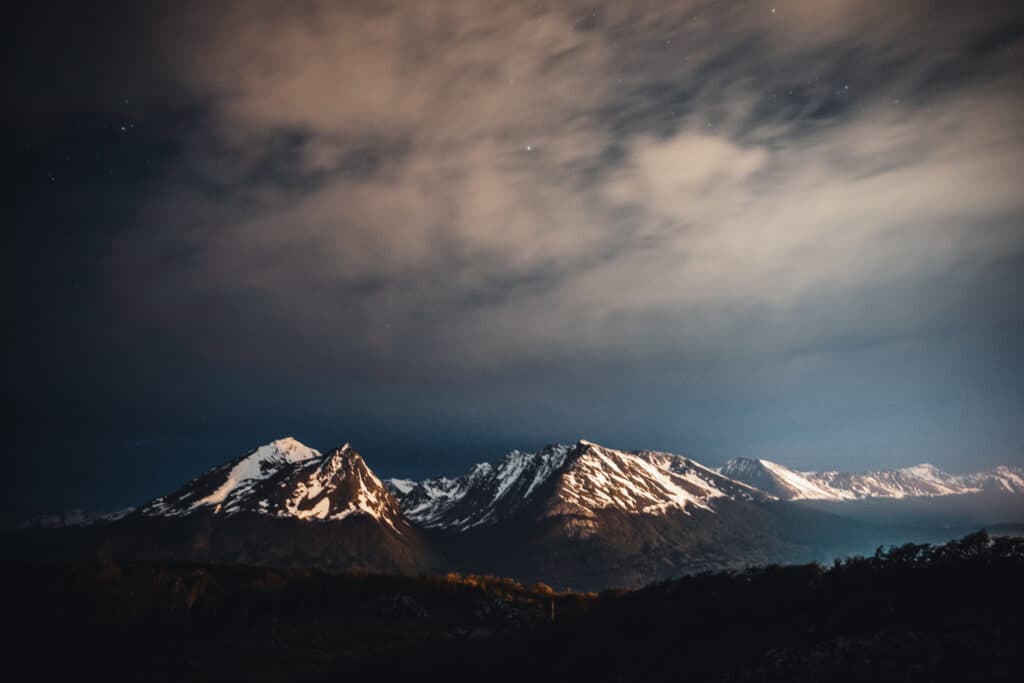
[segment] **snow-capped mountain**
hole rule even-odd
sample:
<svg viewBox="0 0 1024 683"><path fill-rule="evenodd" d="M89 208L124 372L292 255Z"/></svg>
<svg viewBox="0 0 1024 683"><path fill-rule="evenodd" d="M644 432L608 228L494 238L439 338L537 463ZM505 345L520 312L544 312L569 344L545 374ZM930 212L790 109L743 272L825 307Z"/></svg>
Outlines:
<svg viewBox="0 0 1024 683"><path fill-rule="evenodd" d="M1024 468L1014 469L1001 464L988 472L984 472L952 476L952 482L969 490L975 490L1019 494L1024 493Z"/></svg>
<svg viewBox="0 0 1024 683"><path fill-rule="evenodd" d="M482 463L475 465L459 478L439 478L427 479L420 482L392 479L385 482L400 501L402 510L409 520L423 527L467 529L506 517L520 508L539 486L564 465L572 447L561 445L550 445L535 453L526 453L516 450L509 453L498 464Z"/></svg>
<svg viewBox="0 0 1024 683"><path fill-rule="evenodd" d="M141 508L138 513L144 516L179 517L205 511L217 515L232 515L245 512L281 517L337 521L353 515L368 516L398 531L405 522L395 498L367 466L359 453L346 444L324 455L290 437L260 447L234 461L215 468L173 493L156 499Z"/></svg>
<svg viewBox="0 0 1024 683"><path fill-rule="evenodd" d="M461 531L493 525L521 514L537 519L564 518L578 529L593 529L599 513L610 510L631 515L658 515L674 511L688 516L695 510L715 512L718 504L727 501L891 499L989 492L1024 493L1024 471L1001 466L987 472L951 476L928 464L856 474L832 471L802 473L770 461L736 458L716 470L683 456L647 450L624 451L581 440L573 446L553 444L533 453L513 450L497 463L479 463L457 478L433 478L417 482L406 479L379 480L349 443L324 454L288 436L259 447L237 459L214 468L174 492L151 501L130 515L134 517L185 517L201 513L227 517L245 512L288 519L338 521L353 516L373 519L396 531L412 526ZM96 519L66 519L62 525L88 525ZM112 521L126 515L121 513L104 521Z"/></svg>
<svg viewBox="0 0 1024 683"><path fill-rule="evenodd" d="M564 468L558 475L552 496L548 501L547 515L566 514L591 517L600 510L613 509L634 514L655 514L674 509L686 513L695 508L712 511L715 500L759 500L765 498L762 493L746 485L723 476L714 470L683 456L647 450L625 451L607 448L587 441L580 441L574 449Z"/></svg>
<svg viewBox="0 0 1024 683"><path fill-rule="evenodd" d="M736 480L744 482L783 500L858 500L870 498L899 498L959 495L992 491L1002 491L1010 493L1024 493L1024 473L1001 465L992 471L960 475L949 474L930 464L923 464L892 470L879 470L863 473L850 473L834 471L816 472L799 472L774 462L762 459L734 458L718 469L722 474Z"/></svg>
<svg viewBox="0 0 1024 683"><path fill-rule="evenodd" d="M457 478L379 480L348 443L324 454L289 437L261 446L108 524L88 524L71 515L59 529L25 529L10 531L29 555L45 547L49 557L149 559L230 564L321 568L326 570L417 574L455 570L590 587L636 585L685 573L761 563L803 561L874 548L880 543L907 540L902 531L886 537L881 528L810 506L788 504L789 499L850 500L873 497L896 499L994 491L1024 494L1024 472L1004 467L985 473L952 476L928 465L862 474L798 472L769 461L736 459L717 471L684 456L647 450L625 451L582 440L574 445L551 445L533 453L512 451L498 462L477 464ZM51 534L51 544L38 543L35 534ZM1012 510L1004 521L1019 520Z"/></svg>
<svg viewBox="0 0 1024 683"><path fill-rule="evenodd" d="M614 510L631 514L660 514L673 510L686 514L695 509L713 511L716 500L764 500L764 494L685 457L652 451L621 451L582 440L574 446L550 445L535 453L512 451L496 464L484 463L476 465L459 478L428 479L418 483L407 480L390 480L386 483L399 500L403 511L410 520L421 526L464 530L505 520L521 510L529 509L535 516L592 519L602 510Z"/></svg>

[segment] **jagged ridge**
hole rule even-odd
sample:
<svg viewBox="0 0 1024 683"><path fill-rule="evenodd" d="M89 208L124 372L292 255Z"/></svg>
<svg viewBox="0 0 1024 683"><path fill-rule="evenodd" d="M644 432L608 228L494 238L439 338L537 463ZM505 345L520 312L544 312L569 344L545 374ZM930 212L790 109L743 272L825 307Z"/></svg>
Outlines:
<svg viewBox="0 0 1024 683"><path fill-rule="evenodd" d="M456 479L438 478L415 483L408 480L390 480L386 482L399 500L407 517L421 526L464 530L501 521L529 507L536 516L590 519L600 510L612 509L633 514L663 514L671 510L685 514L695 508L713 511L715 500L754 500L767 498L762 493L685 457L652 451L620 451L582 440L574 446L550 445L535 453L511 452L496 465L484 463L473 466L467 473Z"/></svg>
<svg viewBox="0 0 1024 683"><path fill-rule="evenodd" d="M203 512L232 515L245 512L292 518L338 521L354 514L369 516L396 530L405 522L397 501L369 468L361 456L347 443L324 455L289 437L260 447L232 462L215 468L169 495L158 498L139 509L140 515L177 517Z"/></svg>
<svg viewBox="0 0 1024 683"><path fill-rule="evenodd" d="M868 498L895 498L945 496L998 491L1010 493L1024 493L1024 473L1005 466L996 467L992 471L959 475L951 475L928 463L898 469L853 473L833 471L819 472L799 472L774 462L762 459L733 458L718 470L724 475L749 484L783 500L860 500Z"/></svg>
<svg viewBox="0 0 1024 683"><path fill-rule="evenodd" d="M368 516L396 530L405 525L464 531L497 523L525 513L536 519L562 517L576 520L576 526L592 528L600 511L609 510L635 515L690 514L697 509L714 513L723 501L812 500L847 500L952 495L995 490L1024 494L1024 475L1005 466L986 473L951 475L929 465L857 474L838 472L798 472L771 461L735 458L716 470L680 455L647 450L629 451L612 449L582 439L573 446L553 444L533 453L512 451L497 463L477 463L459 478L431 478L418 482L394 478L382 483L348 443L324 455L290 437L264 445L229 463L216 467L173 493L156 499L139 509L137 515L177 517L204 512L222 516L245 512L308 520L338 521L353 515Z"/></svg>

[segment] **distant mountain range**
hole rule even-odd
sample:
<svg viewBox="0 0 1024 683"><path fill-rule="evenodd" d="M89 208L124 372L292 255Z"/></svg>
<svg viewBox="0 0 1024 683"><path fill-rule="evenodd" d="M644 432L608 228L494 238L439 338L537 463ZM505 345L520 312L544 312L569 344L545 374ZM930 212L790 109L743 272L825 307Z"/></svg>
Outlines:
<svg viewBox="0 0 1024 683"><path fill-rule="evenodd" d="M458 478L380 480L348 443L324 454L289 437L269 443L212 470L124 516L65 530L59 544L38 534L21 535L26 553L45 556L167 559L407 573L447 571L486 572L577 587L635 585L688 572L760 563L820 559L905 539L908 531L891 525L884 528L801 505L799 501L843 501L1024 493L1024 472L1004 467L971 475L949 475L929 465L859 474L798 472L766 460L733 459L717 470L680 455L644 450L623 452L583 440L573 445L550 445L535 453L511 452L496 464L479 463Z"/></svg>
<svg viewBox="0 0 1024 683"><path fill-rule="evenodd" d="M749 501L769 499L763 493L685 457L650 451L619 451L581 440L575 446L551 445L535 453L511 452L496 465L485 463L475 465L462 477L429 479L420 482L392 479L385 483L400 501L403 512L412 523L428 528L456 529L460 531L498 523L526 510L542 517L568 519L577 533L586 534L601 511L614 511L634 515L658 515L672 511L686 515L695 510L713 511L716 499Z"/></svg>
<svg viewBox="0 0 1024 683"><path fill-rule="evenodd" d="M863 473L848 473L835 471L815 472L798 472L777 463L761 459L734 458L718 470L726 476L746 483L782 500L828 500L839 501L875 498L900 498L958 495L992 492L1024 493L1024 470L1000 466L990 471L951 476L929 463L893 470L880 470Z"/></svg>

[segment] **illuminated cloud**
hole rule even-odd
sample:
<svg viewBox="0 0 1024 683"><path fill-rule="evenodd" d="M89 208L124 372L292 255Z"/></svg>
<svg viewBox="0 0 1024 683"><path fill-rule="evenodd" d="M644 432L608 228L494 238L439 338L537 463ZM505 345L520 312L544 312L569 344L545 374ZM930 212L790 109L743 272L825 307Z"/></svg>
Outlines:
<svg viewBox="0 0 1024 683"><path fill-rule="evenodd" d="M428 364L443 375L446 368L591 354L637 343L657 356L671 349L715 349L741 325L762 332L745 340L751 352L781 352L866 326L898 336L949 313L907 286L963 265L980 268L1021 246L1019 176L1024 148L1012 72L983 49L990 18L901 14L901 21L880 23L881 9L848 3L792 3L773 13L746 3L662 5L649 12L612 6L544 11L529 3L413 3L365 10L314 4L311 9L235 7L201 26L173 27L189 47L175 52L177 77L211 106L210 127L150 214L152 229L120 244L118 277L155 271L159 286L140 291L142 309L170 324L204 306L217 333L188 339L206 353L240 359L224 339L254 333L217 310L243 308L292 341L243 346L258 355L279 353L281 343L302 343L306 360L337 368ZM1005 69L930 85L962 50L973 45L977 62ZM866 292L902 301L896 317L860 306ZM625 321L658 331L638 340Z"/></svg>

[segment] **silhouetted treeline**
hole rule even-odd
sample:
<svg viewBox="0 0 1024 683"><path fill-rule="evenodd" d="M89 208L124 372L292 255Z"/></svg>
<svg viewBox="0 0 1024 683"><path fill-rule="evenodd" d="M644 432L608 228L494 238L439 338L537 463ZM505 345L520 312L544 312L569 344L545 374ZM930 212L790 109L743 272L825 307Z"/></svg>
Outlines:
<svg viewBox="0 0 1024 683"><path fill-rule="evenodd" d="M1017 563L1024 561L1024 539L1004 536L991 537L983 530L959 539L938 545L909 543L899 546L879 547L870 559L858 556L835 562L835 568L850 569L866 566L876 569L880 568L936 566L954 566L967 563L974 565Z"/></svg>
<svg viewBox="0 0 1024 683"><path fill-rule="evenodd" d="M659 583L638 591L606 591L600 594L559 593L542 584L525 585L502 577L447 575L417 578L371 575L333 575L309 571L151 563L41 564L9 563L3 566L3 614L14 664L30 663L38 678L101 676L103 680L336 680L366 674L376 680L532 681L537 680L789 680L1016 680L1022 668L1020 645L1024 640L1024 539L990 537L981 531L945 545L908 544L822 565L763 566L737 571L701 574Z"/></svg>
<svg viewBox="0 0 1024 683"><path fill-rule="evenodd" d="M548 671L558 675L607 680L656 680L687 676L699 680L861 681L976 680L1017 680L1024 667L1020 645L1024 640L1024 538L990 538L984 531L941 545L909 544L878 549L871 557L856 556L834 562L829 568L818 564L755 567L748 570L701 574L656 584L637 592L607 592L589 614L553 625L544 635L527 635L527 648L548 662Z"/></svg>

